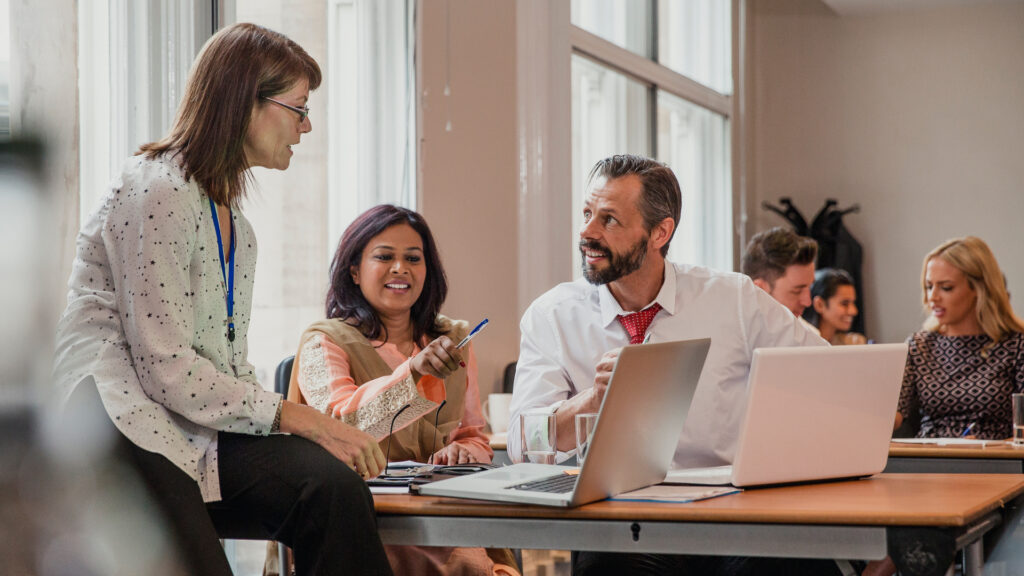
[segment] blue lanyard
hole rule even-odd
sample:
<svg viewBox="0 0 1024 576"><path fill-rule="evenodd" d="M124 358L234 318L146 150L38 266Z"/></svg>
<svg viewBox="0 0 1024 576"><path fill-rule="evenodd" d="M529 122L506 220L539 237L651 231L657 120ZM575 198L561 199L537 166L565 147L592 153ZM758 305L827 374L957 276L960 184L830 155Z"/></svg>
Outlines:
<svg viewBox="0 0 1024 576"><path fill-rule="evenodd" d="M223 243L219 223L219 219L214 201L209 197L210 206L217 238L220 262L222 274L222 281L224 281L226 275L226 302L228 327L227 336L229 341L233 342L235 338L235 329L233 319L233 285L234 273L235 233L232 219L229 211L229 220L231 223L232 238L226 268L225 263Z"/></svg>

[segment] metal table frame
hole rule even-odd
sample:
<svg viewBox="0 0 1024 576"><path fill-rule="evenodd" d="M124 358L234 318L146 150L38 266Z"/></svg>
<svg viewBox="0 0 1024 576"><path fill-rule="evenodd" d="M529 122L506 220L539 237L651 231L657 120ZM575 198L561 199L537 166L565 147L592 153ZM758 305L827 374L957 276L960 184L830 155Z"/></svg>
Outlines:
<svg viewBox="0 0 1024 576"><path fill-rule="evenodd" d="M398 545L506 547L532 549L592 550L598 551L841 559L880 559L889 554L903 574L929 576L946 575L958 550L964 550L964 575L981 576L983 572L982 536L1000 523L1000 513L992 512L960 529L943 528L713 522L627 521L620 520L511 518L412 515L379 515L379 531L384 543Z"/></svg>

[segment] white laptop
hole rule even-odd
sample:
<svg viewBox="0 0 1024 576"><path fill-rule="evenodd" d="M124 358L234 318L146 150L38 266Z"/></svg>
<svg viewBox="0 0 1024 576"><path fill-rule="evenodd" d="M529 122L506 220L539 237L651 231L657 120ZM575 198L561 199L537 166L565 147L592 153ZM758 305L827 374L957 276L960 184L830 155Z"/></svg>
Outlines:
<svg viewBox="0 0 1024 576"><path fill-rule="evenodd" d="M693 340L625 346L617 359L597 420L584 466L579 470L573 467L530 463L523 463L421 485L420 494L566 507L577 506L662 482L671 462L710 346L710 338ZM553 483L566 485L553 492L544 486Z"/></svg>
<svg viewBox="0 0 1024 576"><path fill-rule="evenodd" d="M747 408L732 466L669 471L665 481L671 483L721 485L743 487L871 476L884 470L886 463L907 353L907 344L853 346L769 348L755 350L749 379Z"/></svg>

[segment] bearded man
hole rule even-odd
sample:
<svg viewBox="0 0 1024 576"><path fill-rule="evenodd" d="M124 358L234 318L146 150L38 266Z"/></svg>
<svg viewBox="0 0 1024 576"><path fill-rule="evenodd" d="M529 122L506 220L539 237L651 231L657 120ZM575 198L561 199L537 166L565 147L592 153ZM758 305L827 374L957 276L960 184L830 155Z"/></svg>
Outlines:
<svg viewBox="0 0 1024 576"><path fill-rule="evenodd" d="M711 337L711 346L675 453L673 469L732 464L744 405L753 350L762 347L826 345L825 341L804 327L790 312L744 275L671 262L665 259L681 214L681 191L672 169L656 160L633 155L618 155L599 161L589 174L579 246L583 259L583 278L558 285L534 301L521 319L521 346L516 373L507 443L510 459L522 462L519 413L544 409L556 414L558 461L569 459L575 451L574 415L598 411L621 346L645 341L660 342ZM648 565L655 573L674 573L673 556L632 554L574 553L574 573L614 573L615 569L644 574ZM622 423L624 434L631 425Z"/></svg>

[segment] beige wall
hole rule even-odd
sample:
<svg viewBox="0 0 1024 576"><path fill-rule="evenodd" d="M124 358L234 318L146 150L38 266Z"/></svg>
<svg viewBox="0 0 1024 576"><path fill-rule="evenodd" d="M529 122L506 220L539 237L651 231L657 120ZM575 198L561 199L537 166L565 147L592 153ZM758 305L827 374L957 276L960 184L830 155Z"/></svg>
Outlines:
<svg viewBox="0 0 1024 576"><path fill-rule="evenodd" d="M444 313L473 322L489 317L489 327L474 341L479 365L481 395L499 388L504 365L518 357L517 256L517 174L515 2L495 1L447 0L447 2L422 2L417 56L421 122L419 154L420 210L430 224L444 258L450 289ZM446 101L444 94L446 73L451 91Z"/></svg>
<svg viewBox="0 0 1024 576"><path fill-rule="evenodd" d="M1024 2L990 4L978 1L964 5L839 17L816 0L775 0L753 3L750 34L751 54L748 100L750 123L748 190L753 195L752 216L758 231L783 220L758 208L761 201L790 195L810 219L828 196L839 199L842 205L860 203L863 211L847 218L848 226L865 247L864 272L869 336L879 341L901 341L922 322L919 281L921 257L948 237L974 234L988 241L1005 271L1020 312L1024 312L1024 259L1022 255L1024 194Z"/></svg>

